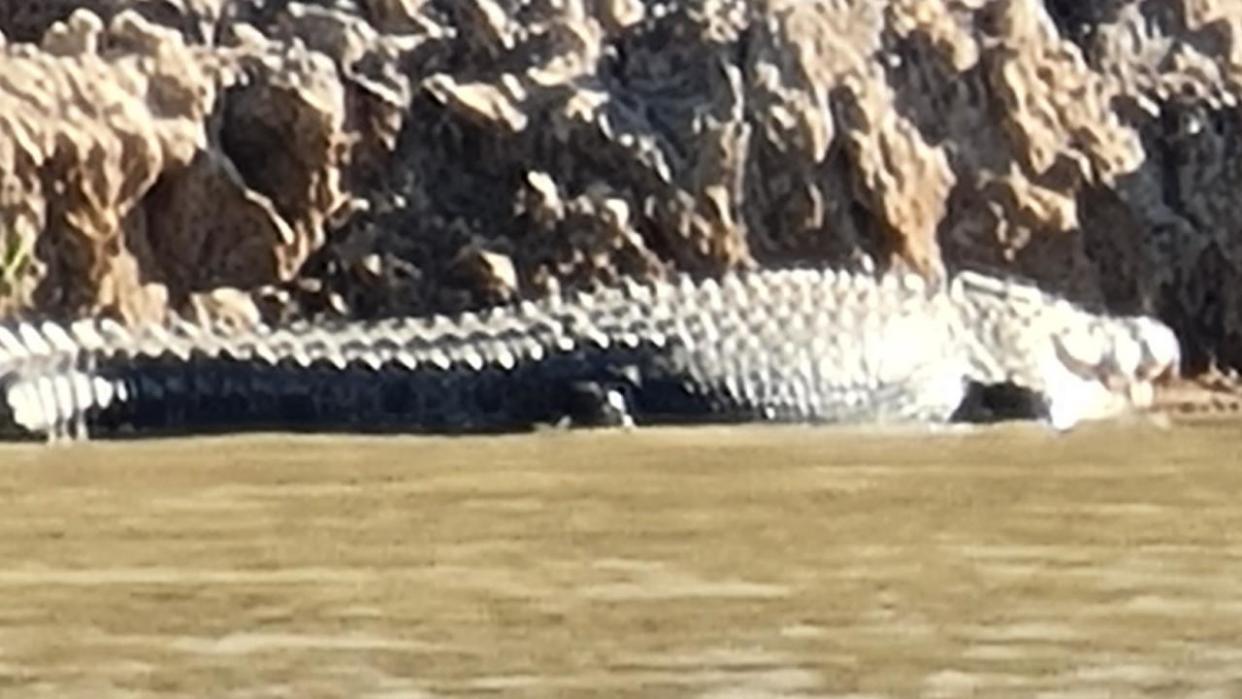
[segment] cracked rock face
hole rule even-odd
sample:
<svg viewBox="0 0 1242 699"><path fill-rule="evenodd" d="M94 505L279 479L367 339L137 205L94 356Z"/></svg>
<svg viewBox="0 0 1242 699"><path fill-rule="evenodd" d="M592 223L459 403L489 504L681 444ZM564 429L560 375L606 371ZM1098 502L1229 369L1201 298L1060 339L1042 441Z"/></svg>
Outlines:
<svg viewBox="0 0 1242 699"><path fill-rule="evenodd" d="M325 313L365 317L466 309L615 279L799 264L908 268L934 279L964 268L1021 276L1068 298L1116 313L1156 315L1178 332L1189 372L1214 364L1242 367L1242 198L1242 111L1242 6L1231 0L1065 2L1061 0L895 0L861 3L802 0L647 2L636 0L417 0L289 2L250 0L17 0L0 5L0 312L101 313L132 322L211 309L229 317L274 319Z"/></svg>

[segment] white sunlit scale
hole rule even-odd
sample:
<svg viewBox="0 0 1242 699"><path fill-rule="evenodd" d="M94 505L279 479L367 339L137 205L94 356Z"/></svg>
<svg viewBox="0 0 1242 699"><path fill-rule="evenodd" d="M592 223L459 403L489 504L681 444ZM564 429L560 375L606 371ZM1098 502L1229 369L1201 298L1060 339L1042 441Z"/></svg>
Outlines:
<svg viewBox="0 0 1242 699"><path fill-rule="evenodd" d="M59 409L56 392L55 381L51 376L39 376L33 380L40 404L40 419L42 429L54 429L58 421Z"/></svg>
<svg viewBox="0 0 1242 699"><path fill-rule="evenodd" d="M37 386L28 381L20 381L8 387L6 398L15 423L30 431L37 432L45 431L48 423L40 394Z"/></svg>
<svg viewBox="0 0 1242 699"><path fill-rule="evenodd" d="M30 323L26 322L22 322L17 325L18 335L25 346L32 356L46 356L52 354L53 350L39 331Z"/></svg>
<svg viewBox="0 0 1242 699"><path fill-rule="evenodd" d="M116 396L116 391L113 383L103 378L97 377L90 378L91 388L91 394L93 395L94 401L100 408L107 408L112 405L113 401Z"/></svg>
<svg viewBox="0 0 1242 699"><path fill-rule="evenodd" d="M78 351L78 346L63 328L60 324L46 320L40 327L43 337L46 338L48 343L55 351L66 354L74 353Z"/></svg>
<svg viewBox="0 0 1242 699"><path fill-rule="evenodd" d="M0 324L0 350L3 350L10 357L10 361L15 360L29 358L30 352L12 330Z"/></svg>

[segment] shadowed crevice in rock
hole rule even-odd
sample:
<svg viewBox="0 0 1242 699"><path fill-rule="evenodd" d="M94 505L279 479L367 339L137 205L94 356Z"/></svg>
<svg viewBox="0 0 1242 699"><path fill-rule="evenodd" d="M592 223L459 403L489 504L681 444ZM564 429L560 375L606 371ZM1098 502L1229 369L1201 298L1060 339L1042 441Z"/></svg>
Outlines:
<svg viewBox="0 0 1242 699"><path fill-rule="evenodd" d="M1077 45L1089 57L1095 29L1098 25L1114 21L1120 8L1128 4L1127 0L1095 0L1091 2L1081 2L1077 0L1046 0L1047 11L1055 23L1060 34Z"/></svg>

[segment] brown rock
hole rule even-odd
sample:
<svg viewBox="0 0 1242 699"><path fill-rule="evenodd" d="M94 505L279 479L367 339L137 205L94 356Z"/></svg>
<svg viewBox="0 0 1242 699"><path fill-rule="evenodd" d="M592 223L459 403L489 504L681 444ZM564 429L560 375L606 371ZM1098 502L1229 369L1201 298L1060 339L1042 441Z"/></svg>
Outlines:
<svg viewBox="0 0 1242 699"><path fill-rule="evenodd" d="M0 226L6 233L6 273L0 284L9 305L38 305L49 311L78 313L99 310L122 313L159 313L152 303L136 300L150 294L152 277L142 275L146 251L141 241L148 224L141 202L165 170L184 167L206 142L204 123L214 97L211 61L197 56L174 35L163 34L136 15L122 13L114 22L108 40L150 39L161 44L155 53L109 56L98 53L105 29L94 16L82 10L48 32L47 51L24 44L10 44L0 55L4 75L0 90L0 168L7 182L0 189Z"/></svg>
<svg viewBox="0 0 1242 699"><path fill-rule="evenodd" d="M188 293L220 285L249 286L292 277L310 251L322 244L324 219L342 203L339 180L344 104L331 62L303 51L209 50L187 44L178 32L151 23L131 10L117 13L107 27L89 11L80 10L48 29L39 48L15 42L3 50L4 80L0 85L0 168L7 183L0 191L0 221L7 232L0 292L8 306L37 306L50 314L110 313L134 320L162 316L166 298L183 299Z"/></svg>

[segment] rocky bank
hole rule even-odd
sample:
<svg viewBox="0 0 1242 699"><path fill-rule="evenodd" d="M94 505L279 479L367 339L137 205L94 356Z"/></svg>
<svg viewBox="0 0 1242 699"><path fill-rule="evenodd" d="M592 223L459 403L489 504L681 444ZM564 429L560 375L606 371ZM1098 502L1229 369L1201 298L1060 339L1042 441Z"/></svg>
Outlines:
<svg viewBox="0 0 1242 699"><path fill-rule="evenodd" d="M1242 366L1242 39L1242 4L1232 0L681 0L320 0L0 0L0 313L109 314L135 322L175 312L233 322L329 313L365 317L455 310L631 275L801 264L914 268L932 279L965 267L1019 275L1095 308L1155 314L1176 329L1187 350L1187 370Z"/></svg>

